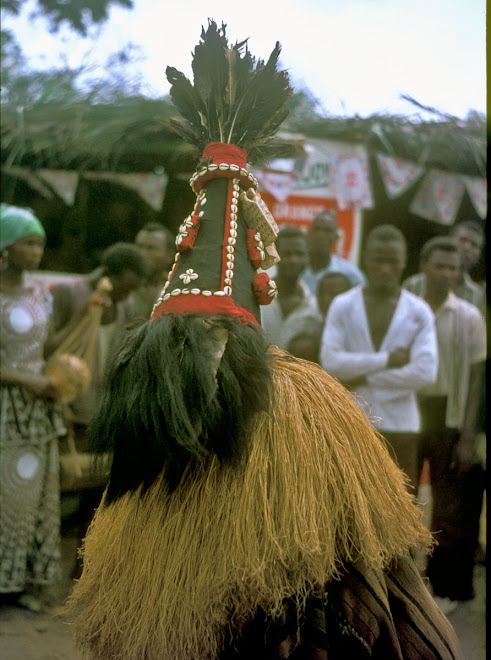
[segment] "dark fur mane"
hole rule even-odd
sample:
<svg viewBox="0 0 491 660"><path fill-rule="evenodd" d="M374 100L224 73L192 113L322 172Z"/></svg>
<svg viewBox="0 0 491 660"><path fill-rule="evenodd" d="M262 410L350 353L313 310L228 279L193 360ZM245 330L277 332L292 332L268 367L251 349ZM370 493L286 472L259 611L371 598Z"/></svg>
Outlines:
<svg viewBox="0 0 491 660"><path fill-rule="evenodd" d="M228 341L216 376L218 389L214 381L210 345L210 332L204 324L202 315L168 314L146 322L129 332L123 344L107 365L102 398L88 430L95 452L115 451L106 503L110 503L130 490L135 490L142 484L145 491L165 468L165 477L170 491L177 487L187 467L196 465L212 452L224 463L233 463L245 458L248 449L247 430L250 419L260 411L269 410L273 388L266 343L257 327L250 325L246 326L229 317L206 317L209 323L228 330Z"/></svg>

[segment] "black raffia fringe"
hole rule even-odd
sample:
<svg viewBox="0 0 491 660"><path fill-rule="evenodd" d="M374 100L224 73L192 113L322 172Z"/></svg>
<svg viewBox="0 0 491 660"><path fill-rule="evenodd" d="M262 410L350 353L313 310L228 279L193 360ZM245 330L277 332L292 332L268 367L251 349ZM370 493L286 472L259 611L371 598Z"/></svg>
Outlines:
<svg viewBox="0 0 491 660"><path fill-rule="evenodd" d="M102 397L88 431L95 452L114 451L110 480L105 500L106 505L142 485L144 493L162 471L170 492L176 488L188 466L195 467L212 452L224 463L238 462L247 456L249 422L254 415L270 409L273 393L272 377L267 351L268 345L258 328L225 316L207 317L194 314L167 314L146 322L131 331L120 349L107 365ZM212 374L209 333L203 322L203 318L228 330L228 340L217 374L218 389Z"/></svg>

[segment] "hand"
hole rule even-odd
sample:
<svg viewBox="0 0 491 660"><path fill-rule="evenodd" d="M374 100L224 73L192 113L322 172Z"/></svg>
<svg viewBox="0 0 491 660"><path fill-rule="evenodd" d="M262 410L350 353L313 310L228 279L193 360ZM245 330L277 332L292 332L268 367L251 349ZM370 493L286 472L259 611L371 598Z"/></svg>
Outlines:
<svg viewBox="0 0 491 660"><path fill-rule="evenodd" d="M31 375L24 379L23 385L25 388L33 398L57 398L58 393L57 388L53 381L49 378L41 375L37 376Z"/></svg>
<svg viewBox="0 0 491 660"><path fill-rule="evenodd" d="M100 306L104 310L111 307L112 303L108 293L95 290L86 301L85 303L75 316L73 316L71 320L72 324L76 324L80 322L95 306Z"/></svg>
<svg viewBox="0 0 491 660"><path fill-rule="evenodd" d="M396 368L405 366L409 361L409 350L401 348L398 348L393 351L389 353L388 361L387 366Z"/></svg>
<svg viewBox="0 0 491 660"><path fill-rule="evenodd" d="M90 309L93 305L99 305L103 307L103 308L107 308L111 307L111 300L107 291L96 290L92 294L87 301L86 305L84 306L86 310Z"/></svg>

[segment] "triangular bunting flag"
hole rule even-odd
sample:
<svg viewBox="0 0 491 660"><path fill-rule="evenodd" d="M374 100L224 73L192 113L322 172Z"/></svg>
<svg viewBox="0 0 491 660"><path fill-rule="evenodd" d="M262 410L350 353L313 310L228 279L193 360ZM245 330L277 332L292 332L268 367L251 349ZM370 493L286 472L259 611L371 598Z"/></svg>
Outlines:
<svg viewBox="0 0 491 660"><path fill-rule="evenodd" d="M468 192L474 206L480 218L485 219L487 212L487 182L485 178L462 176L462 179Z"/></svg>
<svg viewBox="0 0 491 660"><path fill-rule="evenodd" d="M409 209L411 213L436 222L446 225L454 224L458 211L464 192L464 185L459 175L453 174L438 170L430 170L424 178L420 188L413 199Z"/></svg>
<svg viewBox="0 0 491 660"><path fill-rule="evenodd" d="M373 208L373 199L369 177L368 160L367 153L355 155L343 155L339 156L333 169L334 188L336 200L340 210L359 208Z"/></svg>
<svg viewBox="0 0 491 660"><path fill-rule="evenodd" d="M376 154L377 160L388 197L392 200L404 193L424 172L424 168L414 163L382 154Z"/></svg>
<svg viewBox="0 0 491 660"><path fill-rule="evenodd" d="M13 166L11 167L2 167L3 172L24 180L29 186L35 190L45 198L50 199L54 198L54 193L38 178L34 172L26 168Z"/></svg>
<svg viewBox="0 0 491 660"><path fill-rule="evenodd" d="M36 172L38 176L51 186L51 187L68 206L73 206L77 189L79 176L77 172L62 170L57 170L41 169Z"/></svg>

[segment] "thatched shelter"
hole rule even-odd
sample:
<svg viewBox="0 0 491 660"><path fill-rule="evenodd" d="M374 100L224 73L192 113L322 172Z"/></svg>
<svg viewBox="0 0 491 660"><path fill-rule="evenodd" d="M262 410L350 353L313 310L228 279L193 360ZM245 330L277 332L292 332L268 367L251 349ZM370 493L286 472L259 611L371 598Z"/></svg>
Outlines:
<svg viewBox="0 0 491 660"><path fill-rule="evenodd" d="M169 98L154 100L136 96L116 103L91 104L88 100L74 103L54 102L38 102L29 107L2 106L1 126L2 146L2 201L32 206L46 226L49 236L45 267L76 271L90 268L97 257L97 252L115 240L132 240L139 227L146 221L159 220L175 231L192 204L193 196L187 182L197 160L191 147L175 136L159 119L166 119L176 114ZM410 100L413 114L403 117L392 116L307 118L292 114L286 123L280 138L294 153L311 137L364 145L369 155L375 209L364 211L364 233L375 224L389 221L402 226L413 253L423 240L448 229L411 215L408 209L414 190L409 190L397 200L388 200L375 161L375 153L382 153L409 160L425 167L478 177L486 176L486 134L484 117L476 113L463 120L441 115ZM152 209L134 192L116 184L85 178L84 174L104 171L119 173L146 173L165 172L168 181L162 207L159 211ZM42 168L77 172L80 176L74 204L68 207L57 195L48 200L24 180L11 173L15 166L34 172ZM469 199L464 198L458 216L476 216ZM409 268L413 271L417 266L415 257Z"/></svg>

